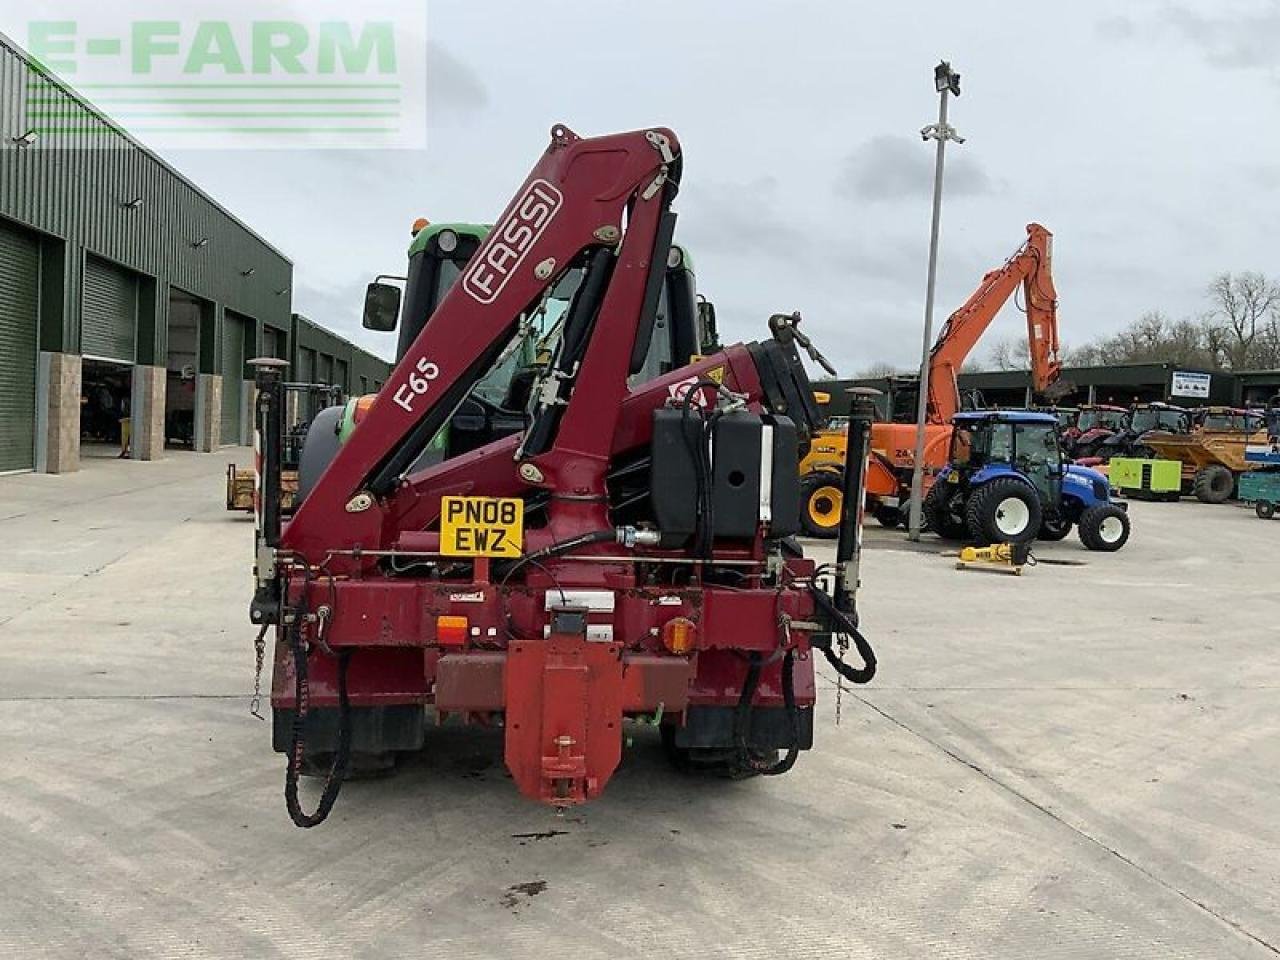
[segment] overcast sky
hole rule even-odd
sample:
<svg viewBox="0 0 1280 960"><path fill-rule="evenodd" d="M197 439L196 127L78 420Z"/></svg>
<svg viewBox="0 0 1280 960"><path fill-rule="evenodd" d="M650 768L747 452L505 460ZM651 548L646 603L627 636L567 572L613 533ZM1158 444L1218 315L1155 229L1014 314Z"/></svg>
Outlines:
<svg viewBox="0 0 1280 960"><path fill-rule="evenodd" d="M411 220L488 220L498 213L546 145L550 125L562 121L584 136L664 123L677 131L686 150L678 236L695 252L700 290L716 302L727 339L759 338L769 313L799 309L815 339L845 373L879 362L918 363L926 270L932 155L918 131L937 115L931 68L945 57L963 74L964 95L953 104L952 120L968 143L950 149L940 268L939 322L1022 241L1025 223L1037 219L1053 231L1062 338L1069 346L1109 332L1151 308L1182 316L1205 309L1204 286L1219 270L1273 270L1280 171L1275 120L1280 102L1280 1L1069 3L702 0L479 1L429 4L429 144L425 152L165 152L174 164L290 256L296 265L294 308L386 355L394 342L358 327L363 285L376 273L402 271ZM1022 317L1009 307L985 342L1020 333Z"/></svg>

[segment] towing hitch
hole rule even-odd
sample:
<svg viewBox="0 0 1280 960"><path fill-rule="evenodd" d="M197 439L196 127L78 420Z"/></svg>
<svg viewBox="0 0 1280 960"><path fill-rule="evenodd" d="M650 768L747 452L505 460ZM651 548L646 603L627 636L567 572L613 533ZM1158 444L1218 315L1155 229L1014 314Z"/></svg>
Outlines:
<svg viewBox="0 0 1280 960"><path fill-rule="evenodd" d="M516 639L509 646L505 678L506 718L504 760L519 790L527 797L560 806L582 803L599 795L621 761L623 672L621 643L588 640L586 608L577 607L553 608L549 634L545 639Z"/></svg>

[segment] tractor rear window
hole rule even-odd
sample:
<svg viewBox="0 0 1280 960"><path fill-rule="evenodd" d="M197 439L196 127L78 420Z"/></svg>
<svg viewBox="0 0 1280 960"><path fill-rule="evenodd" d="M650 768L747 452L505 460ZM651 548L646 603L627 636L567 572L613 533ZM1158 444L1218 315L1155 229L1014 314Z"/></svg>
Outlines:
<svg viewBox="0 0 1280 960"><path fill-rule="evenodd" d="M951 461L957 467L979 467L991 462L1007 462L1012 458L1013 438L1011 423L982 423L972 426L957 424L953 430Z"/></svg>

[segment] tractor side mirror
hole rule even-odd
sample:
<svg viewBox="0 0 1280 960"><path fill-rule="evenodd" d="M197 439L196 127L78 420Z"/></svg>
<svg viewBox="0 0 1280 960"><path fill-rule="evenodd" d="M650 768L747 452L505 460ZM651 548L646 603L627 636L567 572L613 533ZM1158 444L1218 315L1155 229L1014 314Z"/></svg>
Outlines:
<svg viewBox="0 0 1280 960"><path fill-rule="evenodd" d="M720 347L715 308L714 303L699 295L697 306L700 337L699 349L704 355L716 352Z"/></svg>
<svg viewBox="0 0 1280 960"><path fill-rule="evenodd" d="M393 285L374 281L368 285L362 321L364 328L379 332L390 332L396 330L401 306L401 290Z"/></svg>

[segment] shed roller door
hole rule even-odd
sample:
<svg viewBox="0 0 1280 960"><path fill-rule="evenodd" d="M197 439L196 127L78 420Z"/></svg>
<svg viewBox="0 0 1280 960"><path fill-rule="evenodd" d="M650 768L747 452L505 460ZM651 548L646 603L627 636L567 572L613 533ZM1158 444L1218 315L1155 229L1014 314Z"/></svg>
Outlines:
<svg viewBox="0 0 1280 960"><path fill-rule="evenodd" d="M239 444L240 432L246 357L245 353L247 324L244 318L228 313L224 317L223 339L221 442L225 444Z"/></svg>
<svg viewBox="0 0 1280 960"><path fill-rule="evenodd" d="M0 471L31 469L34 463L39 255L37 241L26 235L0 226Z"/></svg>
<svg viewBox="0 0 1280 960"><path fill-rule="evenodd" d="M136 275L91 256L86 261L83 288L81 350L83 355L131 363L135 361L138 303L138 285Z"/></svg>

